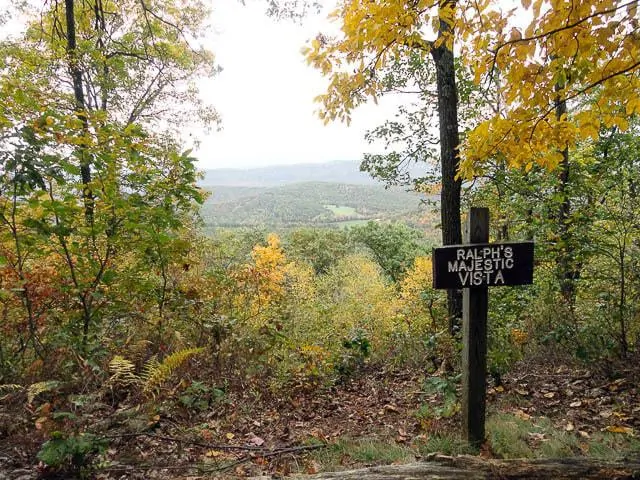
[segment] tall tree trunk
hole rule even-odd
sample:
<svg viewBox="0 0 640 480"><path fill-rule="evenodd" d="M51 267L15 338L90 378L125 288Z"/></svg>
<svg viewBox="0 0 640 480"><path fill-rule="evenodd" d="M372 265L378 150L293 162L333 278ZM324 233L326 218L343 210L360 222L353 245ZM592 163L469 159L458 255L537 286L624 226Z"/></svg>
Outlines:
<svg viewBox="0 0 640 480"><path fill-rule="evenodd" d="M559 177L560 183L558 187L558 191L560 195L561 201L558 212L558 232L559 244L557 258L558 277L560 284L560 291L563 298L567 305L572 308L574 301L575 291L573 279L572 256L572 248L569 227L569 219L571 207L571 200L567 191L568 188L570 169L568 148L562 151L563 159L560 165Z"/></svg>
<svg viewBox="0 0 640 480"><path fill-rule="evenodd" d="M74 4L74 0L65 0L66 36L66 48L69 71L72 79L76 112L77 117L81 121L83 136L88 137L89 133L89 126L87 114L87 107L84 93L82 73L79 63L76 38ZM93 226L94 216L94 198L91 186L92 176L90 155L81 143L77 150L80 161L80 170L82 185L82 198L84 203L86 225ZM79 297L82 307L82 344L85 349L88 344L90 325L92 316L91 301L90 295L86 292L79 292ZM73 269L71 257L66 251L69 261L69 266Z"/></svg>
<svg viewBox="0 0 640 480"><path fill-rule="evenodd" d="M82 123L83 133L85 136L89 134L89 129L86 104L83 87L82 72L78 60L76 36L75 23L74 4L75 0L65 0L66 34L66 47L69 71L72 79L76 112L79 119ZM85 207L85 212L86 220L90 225L93 221L93 194L91 188L91 182L92 178L90 156L84 147L80 146L78 149L80 160L80 171L83 188L82 195Z"/></svg>
<svg viewBox="0 0 640 480"><path fill-rule="evenodd" d="M458 151L459 141L458 110L458 99L455 75L454 55L452 49L447 48L447 41L443 41L439 47L432 50L432 54L436 67L436 74L439 126L442 183L441 200L441 220L443 245L462 244L460 212L461 180L456 179L459 164ZM460 290L448 290L448 305L449 325L452 335L458 329L461 322L462 306L462 296ZM441 38L454 35L453 28L441 18L439 36ZM455 0L446 0L441 3L441 8L448 6L455 6Z"/></svg>
<svg viewBox="0 0 640 480"><path fill-rule="evenodd" d="M572 310L575 303L575 282L579 276L580 269L575 260L574 244L570 227L571 199L569 190L570 176L570 161L569 148L561 150L562 160L559 166L559 181L558 192L561 200L558 209L558 241L559 245L557 249L557 273L560 286L560 293L567 306ZM565 100L558 96L555 102L557 120L560 119L567 114L567 104ZM562 89L563 85L558 84L558 90Z"/></svg>

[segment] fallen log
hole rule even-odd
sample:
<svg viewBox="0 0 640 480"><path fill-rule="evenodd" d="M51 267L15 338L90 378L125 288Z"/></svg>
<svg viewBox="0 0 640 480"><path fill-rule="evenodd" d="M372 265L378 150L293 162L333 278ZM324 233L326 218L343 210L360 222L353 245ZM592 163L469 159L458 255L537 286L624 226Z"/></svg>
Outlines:
<svg viewBox="0 0 640 480"><path fill-rule="evenodd" d="M391 465L344 471L291 477L298 480L432 480L436 479L449 480L489 480L558 479L563 480L586 479L640 479L640 459L615 461L615 462L584 458L542 459L534 460L521 459L507 460L486 459L470 456L460 456L456 457L436 456L433 461L400 465Z"/></svg>

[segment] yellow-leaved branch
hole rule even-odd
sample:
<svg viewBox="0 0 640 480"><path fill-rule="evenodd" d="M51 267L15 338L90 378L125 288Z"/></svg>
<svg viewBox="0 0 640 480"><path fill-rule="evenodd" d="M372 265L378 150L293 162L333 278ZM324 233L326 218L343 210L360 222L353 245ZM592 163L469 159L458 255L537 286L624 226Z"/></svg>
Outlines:
<svg viewBox="0 0 640 480"><path fill-rule="evenodd" d="M489 5L480 15L485 29L469 36L464 48L464 58L473 59L476 81L490 83L499 78L499 96L503 101L501 109L468 134L462 149L461 176L471 178L479 167L490 158L503 158L510 167L529 169L536 164L549 169L557 167L562 158L561 152L582 142L596 139L602 127L624 130L628 127L628 117L640 113L640 36L637 0L626 2L603 0L584 2L535 0L522 2L522 8L503 14L499 13ZM533 19L523 28L514 27L521 15L530 15ZM564 102L568 108L568 115L556 116L557 102Z"/></svg>

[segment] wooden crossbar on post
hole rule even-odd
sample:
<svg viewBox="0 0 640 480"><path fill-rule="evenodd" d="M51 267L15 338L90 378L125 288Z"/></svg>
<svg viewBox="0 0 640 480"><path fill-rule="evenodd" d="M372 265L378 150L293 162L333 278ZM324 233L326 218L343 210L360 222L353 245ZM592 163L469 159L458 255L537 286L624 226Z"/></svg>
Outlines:
<svg viewBox="0 0 640 480"><path fill-rule="evenodd" d="M468 442L477 447L484 442L485 436L487 345L488 287L484 285L463 289L463 317L462 400L463 432ZM465 230L465 244L472 244L487 243L489 239L489 210L485 208L474 208L470 209L469 215Z"/></svg>

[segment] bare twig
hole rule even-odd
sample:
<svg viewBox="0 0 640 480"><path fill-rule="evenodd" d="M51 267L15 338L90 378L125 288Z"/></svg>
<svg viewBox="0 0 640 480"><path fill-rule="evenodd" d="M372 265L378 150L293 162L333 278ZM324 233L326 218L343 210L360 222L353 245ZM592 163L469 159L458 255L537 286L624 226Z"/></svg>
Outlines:
<svg viewBox="0 0 640 480"><path fill-rule="evenodd" d="M186 444L214 450L242 451L259 452L263 457L276 455L282 453L289 453L298 451L318 449L325 446L324 444L320 445L287 447L276 449L271 449L267 447L250 445L236 445L216 444L206 443L188 439L156 434L145 432L133 432L101 436L100 439L132 438L141 437L146 437L164 441Z"/></svg>
<svg viewBox="0 0 640 480"><path fill-rule="evenodd" d="M200 464L196 465L186 464L187 465L163 464L140 464L136 465L124 464L116 465L102 469L102 471L111 471L128 470L126 471L159 469L168 470L196 470L209 473L225 471L252 460L256 458L267 458L310 451L326 447L326 444L287 447L269 450L263 447L219 445L208 444L159 435L142 433L133 433L120 435L104 436L100 438L122 438L140 436L146 436L157 439L177 442L186 443L211 449L226 450L245 450L250 452L235 461L221 465L217 465L213 467L206 467Z"/></svg>

